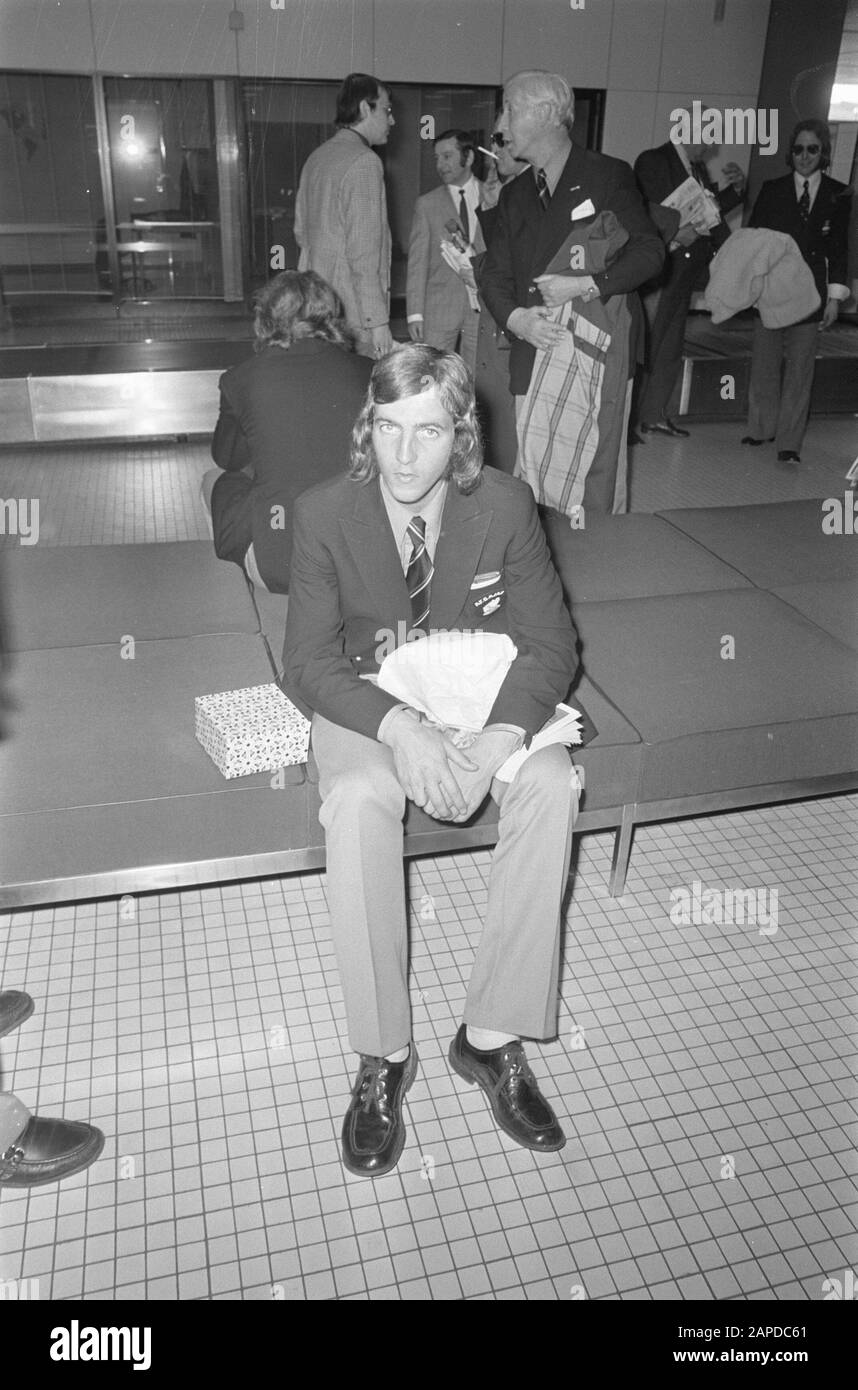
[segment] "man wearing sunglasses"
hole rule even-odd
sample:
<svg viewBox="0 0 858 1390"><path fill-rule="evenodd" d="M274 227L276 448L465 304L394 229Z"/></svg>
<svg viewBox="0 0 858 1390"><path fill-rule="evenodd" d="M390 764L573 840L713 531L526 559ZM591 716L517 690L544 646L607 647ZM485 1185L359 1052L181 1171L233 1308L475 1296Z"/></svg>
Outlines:
<svg viewBox="0 0 858 1390"><path fill-rule="evenodd" d="M750 227L770 229L791 235L814 276L821 306L804 320L784 328L765 328L759 318L755 322L749 395L748 432L741 442L754 447L775 439L778 461L788 467L798 462L810 401L819 331L827 329L836 321L840 303L848 299L848 235L851 189L824 173L830 161L831 139L829 127L823 120L802 120L794 129L787 155L790 174L763 184L749 220Z"/></svg>

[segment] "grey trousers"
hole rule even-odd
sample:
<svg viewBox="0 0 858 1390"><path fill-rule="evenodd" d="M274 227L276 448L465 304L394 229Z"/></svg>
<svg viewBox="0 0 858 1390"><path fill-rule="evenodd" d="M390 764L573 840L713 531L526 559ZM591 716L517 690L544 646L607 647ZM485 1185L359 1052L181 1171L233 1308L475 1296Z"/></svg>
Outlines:
<svg viewBox="0 0 858 1390"><path fill-rule="evenodd" d="M405 1046L411 1039L411 1014L408 990L408 941L402 827L407 800L395 774L393 755L387 746L314 715L311 742L319 771L320 819L326 838L328 904L334 945L345 1000L349 1042L355 1051L375 1056L386 1056ZM566 748L554 746L541 750L525 761L511 784L492 783L491 794L500 807L499 838L492 860L485 923L471 974L464 1013L466 1024L525 1037L546 1038L556 1034L561 909L568 873L573 826L579 801L577 781Z"/></svg>
<svg viewBox="0 0 858 1390"><path fill-rule="evenodd" d="M478 311L466 308L460 325L446 330L434 325L430 313L424 323L424 334L426 343L443 351L457 351L473 375L476 371L478 338L480 315Z"/></svg>
<svg viewBox="0 0 858 1390"><path fill-rule="evenodd" d="M755 321L749 391L748 433L754 438L763 439L775 438L777 451L800 451L808 414L819 335L818 322L803 323L780 329L765 328L759 318Z"/></svg>

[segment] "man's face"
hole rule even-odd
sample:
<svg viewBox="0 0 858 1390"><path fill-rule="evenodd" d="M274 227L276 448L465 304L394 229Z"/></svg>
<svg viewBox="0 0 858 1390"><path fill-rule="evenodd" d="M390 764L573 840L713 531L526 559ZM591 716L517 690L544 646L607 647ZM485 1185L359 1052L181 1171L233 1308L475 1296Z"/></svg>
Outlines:
<svg viewBox="0 0 858 1390"><path fill-rule="evenodd" d="M818 169L822 157L820 137L810 130L800 130L794 140L791 154L793 167L800 177L807 178Z"/></svg>
<svg viewBox="0 0 858 1390"><path fill-rule="evenodd" d="M503 181L507 181L516 175L524 166L524 162L513 157L511 153L504 134L496 124L492 137L492 147L497 157L495 162L498 175ZM496 137L499 137L503 144L497 144Z"/></svg>
<svg viewBox="0 0 858 1390"><path fill-rule="evenodd" d="M368 106L368 125L365 131L366 137L373 146L387 144L389 133L395 122L390 103L389 93L386 88L380 85L378 99L374 106Z"/></svg>
<svg viewBox="0 0 858 1390"><path fill-rule="evenodd" d="M497 124L497 131L503 134L511 157L530 161L533 142L545 133L546 127L545 113L541 104L530 102L523 88L518 84L504 89L504 101L501 115Z"/></svg>
<svg viewBox="0 0 858 1390"><path fill-rule="evenodd" d="M431 389L386 405L375 405L372 432L372 446L381 477L387 489L396 500L418 513L420 506L429 502L442 487L454 442L454 421L441 402L437 387L434 383Z"/></svg>
<svg viewBox="0 0 858 1390"><path fill-rule="evenodd" d="M436 143L434 151L437 170L442 183L446 185L463 185L470 178L470 168L473 162L473 155L470 151L466 157L462 154L455 139L449 138Z"/></svg>

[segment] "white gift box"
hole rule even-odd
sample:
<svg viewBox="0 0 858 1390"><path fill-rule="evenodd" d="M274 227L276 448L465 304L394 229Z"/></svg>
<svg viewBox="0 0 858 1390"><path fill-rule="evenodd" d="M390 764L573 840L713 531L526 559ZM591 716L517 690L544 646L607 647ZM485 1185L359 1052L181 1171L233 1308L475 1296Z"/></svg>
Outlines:
<svg viewBox="0 0 858 1390"><path fill-rule="evenodd" d="M310 723L273 682L265 685L227 691L195 698L195 736L226 778L232 778L306 762L309 743Z"/></svg>

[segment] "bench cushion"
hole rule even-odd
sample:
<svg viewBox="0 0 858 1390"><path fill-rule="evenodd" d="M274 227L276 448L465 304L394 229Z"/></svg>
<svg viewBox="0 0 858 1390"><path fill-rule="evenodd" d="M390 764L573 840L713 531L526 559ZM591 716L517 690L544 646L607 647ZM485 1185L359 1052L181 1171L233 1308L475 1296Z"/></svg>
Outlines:
<svg viewBox="0 0 858 1390"><path fill-rule="evenodd" d="M831 775L858 768L858 719L855 715L858 657L774 595L748 589L580 605L578 609L585 665L594 682L604 689L644 740L640 800L657 800ZM735 640L735 659L721 659L723 637Z"/></svg>
<svg viewBox="0 0 858 1390"><path fill-rule="evenodd" d="M817 625L854 650L858 652L858 578L789 585L780 587L774 590L777 595Z"/></svg>
<svg viewBox="0 0 858 1390"><path fill-rule="evenodd" d="M11 885L134 870L144 866L194 863L308 847L308 823L303 767L284 769L284 787L271 788L272 773L225 780L194 737L194 695L270 681L271 672L261 639L247 635L217 635L138 643L134 660L123 661L113 646L80 647L19 653L14 660L8 738L0 747L0 878L5 890ZM206 881L197 868L187 869L178 882Z"/></svg>
<svg viewBox="0 0 858 1390"><path fill-rule="evenodd" d="M567 519L553 512L543 515L543 526L569 604L667 594L747 587L749 580L687 537L661 517L647 514L609 515L587 515L584 529L572 529Z"/></svg>
<svg viewBox="0 0 858 1390"><path fill-rule="evenodd" d="M748 506L672 510L659 514L673 526L693 539L762 588L771 589L787 584L858 576L858 542L855 535L828 535L822 531L823 513L821 499Z"/></svg>
<svg viewBox="0 0 858 1390"><path fill-rule="evenodd" d="M217 559L209 541L97 546L43 546L6 548L3 558L4 604L12 649L19 651L119 643L122 636L131 635L138 641L218 633L258 633L258 622L241 569Z"/></svg>

